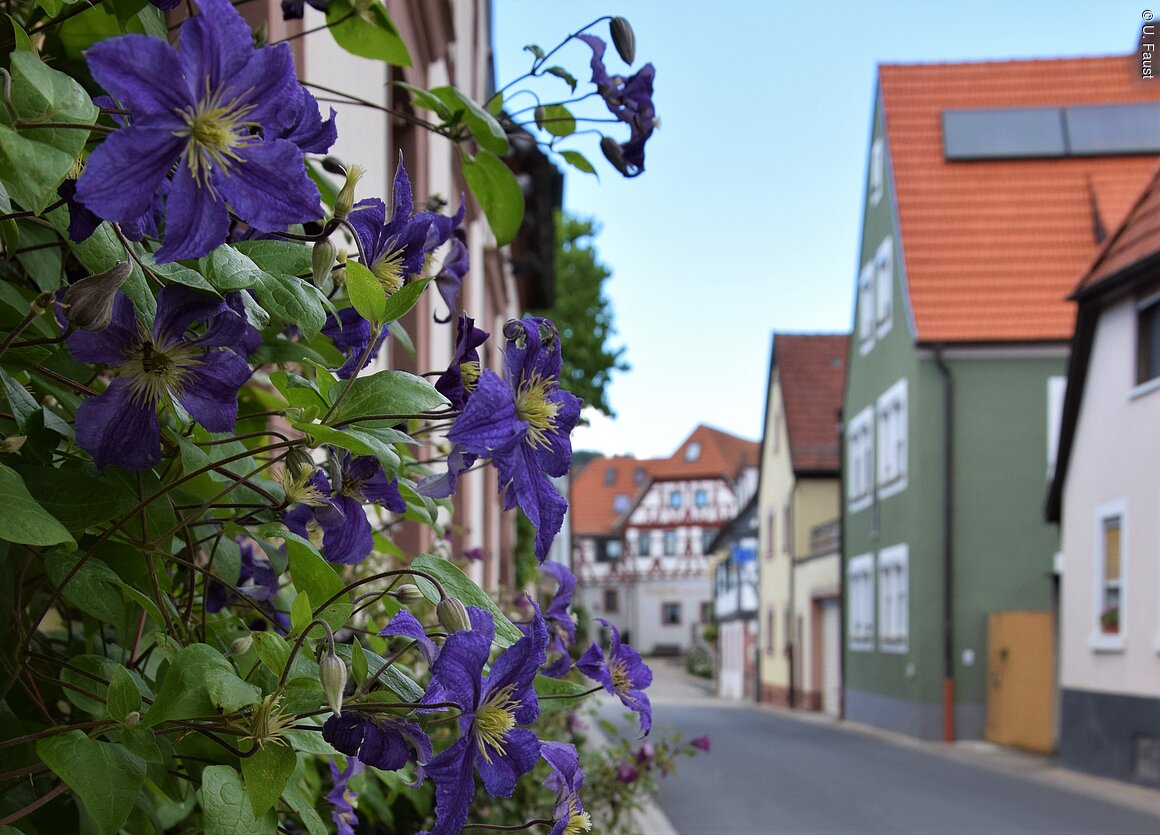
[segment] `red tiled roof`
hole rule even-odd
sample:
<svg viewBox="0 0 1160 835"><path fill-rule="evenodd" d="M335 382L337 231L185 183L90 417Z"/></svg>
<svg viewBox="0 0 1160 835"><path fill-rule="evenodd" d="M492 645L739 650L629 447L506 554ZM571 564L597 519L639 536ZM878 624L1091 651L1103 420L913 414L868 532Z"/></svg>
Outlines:
<svg viewBox="0 0 1160 835"><path fill-rule="evenodd" d="M1158 166L1119 227L1112 232L1075 289L1076 293L1087 290L1143 260L1160 253L1160 168Z"/></svg>
<svg viewBox="0 0 1160 835"><path fill-rule="evenodd" d="M1075 309L1065 298L1098 249L1093 236L1089 188L1095 194L1102 223L1109 229L1117 227L1156 161L1156 155L946 162L943 153L941 118L943 110L1142 102L1160 100L1160 86L1139 81L1139 68L1130 56L920 65L882 65L878 72L897 201L901 250L919 342L1064 340L1071 336Z"/></svg>
<svg viewBox="0 0 1160 835"><path fill-rule="evenodd" d="M774 358L778 371L793 470L797 472L812 471L839 471L838 412L842 401L845 378L845 360L849 338L848 334L797 334L777 333L774 337Z"/></svg>
<svg viewBox="0 0 1160 835"><path fill-rule="evenodd" d="M631 456L601 457L592 459L572 481L570 511L573 534L596 535L611 533L621 513L614 508L616 494L627 494L633 505L639 491L654 479L737 477L745 468L758 466L759 444L704 425L699 425L669 458L639 459ZM686 461L686 452L693 443L700 443L700 453L695 461ZM635 475L639 468L642 472L642 480L638 482Z"/></svg>

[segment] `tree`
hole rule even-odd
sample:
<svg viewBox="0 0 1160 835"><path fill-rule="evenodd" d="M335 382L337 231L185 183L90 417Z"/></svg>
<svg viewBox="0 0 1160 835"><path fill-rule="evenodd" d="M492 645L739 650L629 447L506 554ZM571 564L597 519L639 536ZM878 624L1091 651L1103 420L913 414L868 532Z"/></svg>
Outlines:
<svg viewBox="0 0 1160 835"><path fill-rule="evenodd" d="M611 275L611 271L599 261L593 242L600 229L594 219L584 219L561 213L556 218L556 303L550 311L537 311L535 315L549 315L556 324L563 342L563 368L560 377L561 387L582 398L585 404L610 417L616 416L608 403L607 388L613 372L625 372L631 367L623 358L626 348L622 346L612 347L608 343L615 332L612 307L603 290L604 283Z"/></svg>

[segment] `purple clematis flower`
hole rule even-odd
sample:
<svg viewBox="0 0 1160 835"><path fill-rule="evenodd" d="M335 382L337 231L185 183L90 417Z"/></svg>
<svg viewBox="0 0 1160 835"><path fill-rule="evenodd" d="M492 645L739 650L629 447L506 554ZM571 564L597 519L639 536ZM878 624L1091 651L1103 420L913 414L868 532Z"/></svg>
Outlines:
<svg viewBox="0 0 1160 835"><path fill-rule="evenodd" d="M429 664L434 662L438 654L438 650L432 640L428 637L424 628L411 612L404 609L396 613L388 624L377 634L381 637L398 636L410 638L416 642L422 654Z"/></svg>
<svg viewBox="0 0 1160 835"><path fill-rule="evenodd" d="M544 782L545 787L557 791L557 797L553 814L553 826L547 835L578 835L591 829L591 818L584 810L579 795L584 779L584 774L580 767L578 753L574 745L564 743L548 741L542 743L541 756L551 768L551 772Z"/></svg>
<svg viewBox="0 0 1160 835"><path fill-rule="evenodd" d="M309 536L308 525L315 522L323 531L322 554L330 563L353 564L363 561L373 548L373 533L362 504L368 502L380 504L392 512L401 513L407 509L399 490L397 478L388 480L378 460L372 456L352 457L344 451L337 458L338 481L333 492L330 482L321 471L314 472L306 483L308 496L283 514L283 521L289 530L304 537Z"/></svg>
<svg viewBox="0 0 1160 835"><path fill-rule="evenodd" d="M489 676L483 674L494 636L494 622L490 613L475 607L467 607L473 629L450 634L431 670L431 680L424 702L450 701L460 706L460 739L432 759L426 770L436 784L436 820L431 835L449 835L461 832L474 791L473 772L477 766L485 788L493 796L511 797L519 777L533 768L540 755L541 743L533 731L518 726L531 724L541 712L532 681L545 657L546 629L541 618L531 632L510 646L492 664Z"/></svg>
<svg viewBox="0 0 1160 835"><path fill-rule="evenodd" d="M436 381L435 388L449 400L453 409L462 410L466 405L471 394L475 388L481 372L481 361L478 349L489 337L489 333L475 326L475 320L462 313L457 322L457 335L452 362L448 368Z"/></svg>
<svg viewBox="0 0 1160 835"><path fill-rule="evenodd" d="M325 797L333 805L332 820L336 825L338 835L354 835L359 819L355 810L357 795L348 785L349 779L363 771L364 765L355 757L348 757L347 767L340 771L332 758L328 760L333 787Z"/></svg>
<svg viewBox="0 0 1160 835"><path fill-rule="evenodd" d="M332 716L323 724L322 737L337 750L364 763L386 771L400 770L410 761L415 761L417 766L415 786L424 780L424 767L431 758L432 748L428 737L418 725L405 719L380 715L374 716L347 710L340 716Z"/></svg>
<svg viewBox="0 0 1160 835"><path fill-rule="evenodd" d="M119 368L121 373L104 392L83 402L76 412L77 443L91 455L99 469L111 465L139 471L152 468L160 462L160 428L156 407L176 400L195 420L211 432L233 431L237 416L237 393L252 373L246 361L227 346L238 344L249 325L225 301L180 285L168 285L158 293L157 312L152 332L148 332L139 324L132 302L121 290L115 294L111 324L101 331L77 331L66 340L70 352L79 361ZM199 337L188 334L193 324L205 322L207 327Z"/></svg>
<svg viewBox="0 0 1160 835"><path fill-rule="evenodd" d="M630 141L619 145L628 168L624 176L634 177L644 172L644 146L652 134L656 124L656 113L652 100L655 69L651 63L647 64L636 73L626 79L620 76L610 76L603 62L606 45L602 39L589 35L579 35L579 39L587 43L594 53L591 61L592 81L596 86L608 109L618 119L630 126Z"/></svg>
<svg viewBox="0 0 1160 835"><path fill-rule="evenodd" d="M278 578L267 559L256 559L251 545L247 542L240 545L241 558L239 578L235 586L239 594L253 601L264 603L270 601L275 595L278 589ZM207 613L217 613L236 598L233 592L219 582L211 581L206 590L204 605Z"/></svg>
<svg viewBox="0 0 1160 835"><path fill-rule="evenodd" d="M368 366L377 355L389 331L387 325L383 325L374 340L374 344L360 367L359 362L371 341L371 324L352 307L340 309L337 318L332 314L328 314L321 332L332 340L335 346L346 358L346 362L336 370L336 375L342 379L349 379Z"/></svg>
<svg viewBox="0 0 1160 835"><path fill-rule="evenodd" d="M541 570L555 579L558 585L557 591L544 613L550 636L550 648L559 653L558 659L544 669L544 673L550 677L561 678L567 675L571 668L571 658L568 647L575 641L576 627L569 611L573 592L576 585L576 578L566 566L552 561L545 561L541 566Z"/></svg>
<svg viewBox="0 0 1160 835"><path fill-rule="evenodd" d="M318 102L306 87L298 86L298 115L296 121L278 132L277 137L292 142L304 153L326 154L337 140L336 111L332 106L327 121L322 119Z"/></svg>
<svg viewBox="0 0 1160 835"><path fill-rule="evenodd" d="M518 505L537 529L534 551L542 562L561 526L568 503L549 481L549 476L564 476L571 466L570 432L579 418L581 400L558 387L561 367L560 341L554 325L547 319L531 317L506 323L505 380L489 369L483 371L468 403L449 431L448 439L473 456L490 457L498 469L500 487L506 510Z"/></svg>
<svg viewBox="0 0 1160 835"><path fill-rule="evenodd" d="M400 155L393 186L393 210L390 222L386 222L386 205L376 197L356 203L348 219L358 237L365 263L389 295L394 293L412 277L422 272L426 255L425 246L432 217L431 213L413 214L414 207L410 181Z"/></svg>
<svg viewBox="0 0 1160 835"><path fill-rule="evenodd" d="M593 643L578 660L576 666L584 675L602 685L606 691L619 697L622 703L639 715L642 734L647 735L651 728L651 704L643 690L652 683L652 670L645 664L637 651L626 644L621 643L619 631L614 625L601 618L597 620L611 631L611 643L607 661L598 645Z"/></svg>
<svg viewBox="0 0 1160 835"><path fill-rule="evenodd" d="M127 109L129 124L108 135L90 156L77 185L77 198L96 215L120 223L134 223L149 210L158 191L174 169L167 201L164 243L155 255L159 263L204 256L227 239L231 213L261 232L280 231L289 225L321 217L319 190L306 174L302 150L291 141L276 137L298 124L302 105L289 44L254 48L250 28L228 0L200 0L200 13L182 23L177 49L154 37L131 34L96 43L85 54L93 77Z"/></svg>
<svg viewBox="0 0 1160 835"><path fill-rule="evenodd" d="M282 0L281 7L284 20L301 19L304 15L304 8L307 3L313 8L321 12L326 13L330 0Z"/></svg>
<svg viewBox="0 0 1160 835"><path fill-rule="evenodd" d="M448 307L448 316L441 319L436 313L435 321L442 324L448 322L456 309L463 279L470 267L469 249L458 234L452 240L451 247L441 266L440 270L436 275L434 281L437 290Z"/></svg>

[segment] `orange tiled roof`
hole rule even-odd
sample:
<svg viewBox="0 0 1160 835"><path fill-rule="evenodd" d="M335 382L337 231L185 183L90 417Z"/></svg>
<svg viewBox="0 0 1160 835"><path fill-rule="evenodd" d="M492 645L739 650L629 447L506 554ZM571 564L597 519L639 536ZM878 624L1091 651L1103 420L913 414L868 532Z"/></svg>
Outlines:
<svg viewBox="0 0 1160 835"><path fill-rule="evenodd" d="M631 456L601 457L592 459L572 481L570 513L573 533L580 535L599 535L611 533L621 513L614 508L616 494L627 494L634 505L638 493L654 479L737 477L745 468L758 466L759 444L704 425L699 425L669 458L639 459ZM686 461L686 452L693 442L702 445L696 461ZM636 478L638 468L641 472L641 481Z"/></svg>
<svg viewBox="0 0 1160 835"><path fill-rule="evenodd" d="M1158 167L1141 192L1120 226L1110 235L1075 289L1076 294L1087 290L1143 260L1160 253L1160 167Z"/></svg>
<svg viewBox="0 0 1160 835"><path fill-rule="evenodd" d="M1093 236L1089 188L1094 191L1103 225L1109 229L1118 226L1156 161L1156 155L945 162L940 117L943 110L1120 103L1160 100L1160 85L1142 83L1131 56L920 65L882 65L878 72L897 202L901 248L919 342L1064 340L1071 336L1075 309L1065 298L1098 249Z"/></svg>
<svg viewBox="0 0 1160 835"><path fill-rule="evenodd" d="M774 337L774 357L778 370L792 465L794 472L817 471L839 471L838 412L842 401L845 378L845 360L849 338L848 334L797 334L777 333Z"/></svg>

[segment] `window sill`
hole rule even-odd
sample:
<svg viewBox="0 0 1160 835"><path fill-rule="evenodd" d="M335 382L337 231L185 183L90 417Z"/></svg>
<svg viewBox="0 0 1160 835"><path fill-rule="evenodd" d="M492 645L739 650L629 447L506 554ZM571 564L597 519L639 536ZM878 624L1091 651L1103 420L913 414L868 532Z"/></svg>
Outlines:
<svg viewBox="0 0 1160 835"><path fill-rule="evenodd" d="M1134 400L1144 396L1155 391L1160 390L1160 377L1157 377L1135 386L1129 391L1129 399Z"/></svg>
<svg viewBox="0 0 1160 835"><path fill-rule="evenodd" d="M884 499L888 498L904 491L907 487L907 478L904 474L889 482L880 484L879 489L879 498Z"/></svg>
<svg viewBox="0 0 1160 835"><path fill-rule="evenodd" d="M1124 638L1123 634L1115 634L1091 633L1088 639L1088 645L1091 650L1098 653L1122 653L1124 650Z"/></svg>
<svg viewBox="0 0 1160 835"><path fill-rule="evenodd" d="M873 497L869 492L865 495L849 500L848 509L850 513L856 513L871 507Z"/></svg>
<svg viewBox="0 0 1160 835"><path fill-rule="evenodd" d="M884 653L899 654L905 654L908 650L908 644L904 641L886 641L879 639L879 651Z"/></svg>
<svg viewBox="0 0 1160 835"><path fill-rule="evenodd" d="M847 647L850 651L865 652L869 652L874 651L875 647L873 640L848 640Z"/></svg>

